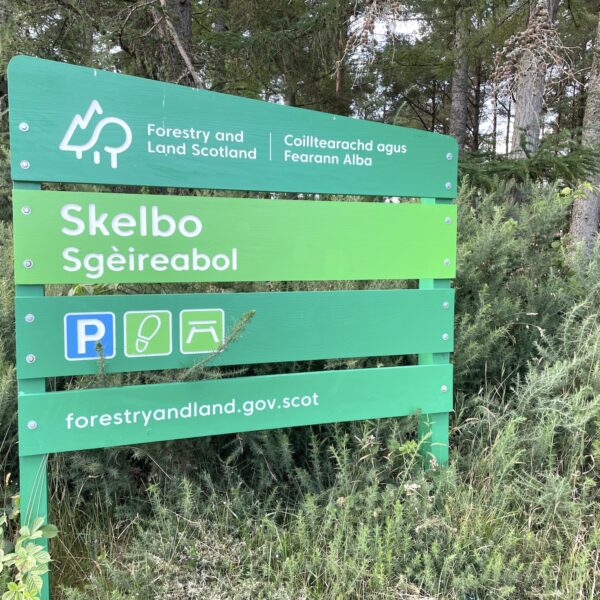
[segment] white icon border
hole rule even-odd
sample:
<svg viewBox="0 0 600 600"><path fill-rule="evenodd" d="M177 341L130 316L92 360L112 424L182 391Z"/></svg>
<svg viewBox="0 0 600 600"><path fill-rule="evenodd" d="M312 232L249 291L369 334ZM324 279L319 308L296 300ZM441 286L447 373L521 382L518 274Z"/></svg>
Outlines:
<svg viewBox="0 0 600 600"><path fill-rule="evenodd" d="M113 320L112 334L113 352L110 356L106 355L102 355L102 359L110 360L116 356L116 314L111 311L96 311L94 312L71 312L64 314L63 320L64 334L64 356L66 361L73 362L95 360L99 360L100 356L76 358L69 358L67 350L67 317L71 316L86 315L111 315Z"/></svg>
<svg viewBox="0 0 600 600"><path fill-rule="evenodd" d="M183 333L183 317L184 313L195 312L213 312L217 311L221 313L222 317L221 338L221 346L225 340L225 311L220 308L192 308L181 310L179 314L179 345L180 353L185 355L204 354L219 354L222 350L189 351L183 351L183 342L184 338Z"/></svg>
<svg viewBox="0 0 600 600"><path fill-rule="evenodd" d="M160 309L158 310L139 310L127 311L123 313L123 349L124 355L128 358L136 358L140 359L145 358L163 356L170 356L173 352L173 316L171 310ZM130 314L163 314L163 313L168 315L169 341L169 351L160 353L150 354L128 354L127 349L127 332L126 317Z"/></svg>

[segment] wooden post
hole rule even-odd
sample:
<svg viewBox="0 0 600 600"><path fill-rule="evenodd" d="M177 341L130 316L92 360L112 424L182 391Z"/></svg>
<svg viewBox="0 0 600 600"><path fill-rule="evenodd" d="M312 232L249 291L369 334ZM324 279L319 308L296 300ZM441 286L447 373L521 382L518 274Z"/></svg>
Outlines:
<svg viewBox="0 0 600 600"><path fill-rule="evenodd" d="M444 411L439 413L428 413L419 415L418 437L420 444L420 451L425 468L430 468L435 465L444 466L448 463L449 447L449 413ZM420 365L446 364L450 363L450 353L429 353L419 354L418 361ZM451 289L451 279L420 279L419 284L419 289ZM452 200L444 199L422 198L421 203L426 205L437 204L453 204ZM448 258L454 261L454 256Z"/></svg>
<svg viewBox="0 0 600 600"><path fill-rule="evenodd" d="M47 524L48 516L47 454L30 456L20 456L19 461L20 507L21 524L30 526L36 518L42 517ZM23 379L18 377L17 380L19 397L24 394L41 393L45 392L45 378ZM44 285L16 285L15 297L38 297L44 295ZM40 600L50 600L49 575L48 573L42 577L43 585L40 596ZM12 185L16 189L41 189L40 183L16 182ZM32 420L29 424L20 422L21 416L19 411L19 431L23 427L35 428L36 424ZM48 550L48 539L41 539L36 542ZM27 349L18 347L16 352L23 352L27 353Z"/></svg>

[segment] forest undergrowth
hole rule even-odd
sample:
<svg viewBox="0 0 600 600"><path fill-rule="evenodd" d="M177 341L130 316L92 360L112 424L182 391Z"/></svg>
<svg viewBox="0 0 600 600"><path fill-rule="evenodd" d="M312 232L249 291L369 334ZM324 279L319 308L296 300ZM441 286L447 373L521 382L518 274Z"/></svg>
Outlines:
<svg viewBox="0 0 600 600"><path fill-rule="evenodd" d="M510 185L499 181L485 194L464 185L459 198L459 254L456 308L455 397L449 468L422 470L414 417L270 431L58 455L51 457L51 520L61 532L52 545L54 597L64 600L185 599L400 599L405 600L588 599L600 596L600 472L600 246L588 256L569 252L566 231L571 204L578 191L537 183L518 195L512 194ZM11 272L4 260L0 277L0 451L6 503L16 490L16 397ZM372 364L367 360L317 365L313 368L346 368ZM10 252L11 227L3 226L0 234L3 256ZM88 379L53 382L56 387L92 385ZM411 359L395 358L387 362L400 365ZM280 364L263 368L277 373Z"/></svg>

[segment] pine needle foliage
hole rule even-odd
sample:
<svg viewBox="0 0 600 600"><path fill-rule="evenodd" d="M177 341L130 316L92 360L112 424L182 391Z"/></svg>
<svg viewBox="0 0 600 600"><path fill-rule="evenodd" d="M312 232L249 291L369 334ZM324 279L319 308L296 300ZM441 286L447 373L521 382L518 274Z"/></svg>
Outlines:
<svg viewBox="0 0 600 600"><path fill-rule="evenodd" d="M589 180L596 171L600 158L600 150L582 146L580 142L580 131L564 131L559 134L551 134L544 138L536 152L530 153L524 158L514 158L509 155L492 152L479 152L465 153L460 164L460 178L468 178L469 182L478 189L490 191L494 189L498 180L511 180L518 185L543 182L552 183L559 182L565 185L576 185L579 181Z"/></svg>

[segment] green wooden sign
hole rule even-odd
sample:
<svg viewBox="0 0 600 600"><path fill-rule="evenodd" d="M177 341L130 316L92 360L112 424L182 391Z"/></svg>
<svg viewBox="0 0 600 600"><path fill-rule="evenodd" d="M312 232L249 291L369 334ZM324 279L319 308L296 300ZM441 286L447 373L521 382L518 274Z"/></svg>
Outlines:
<svg viewBox="0 0 600 600"><path fill-rule="evenodd" d="M14 190L15 279L18 284L231 281L302 280L349 280L453 277L455 273L456 212L455 206L424 206L408 203L399 204L270 200L61 192Z"/></svg>
<svg viewBox="0 0 600 600"><path fill-rule="evenodd" d="M20 399L20 420L19 437L21 455L28 455L124 445L255 430L362 419L370 419L413 414L417 411L440 412L452 410L452 365L423 366L306 373L206 381L111 388L26 395Z"/></svg>
<svg viewBox="0 0 600 600"><path fill-rule="evenodd" d="M96 448L263 429L419 414L420 451L427 462L447 463L449 415L452 408L453 291L449 288L456 269L456 217L457 145L449 136L326 114L27 57L17 57L9 63L10 126L14 213L21 514L24 525L47 515L47 453ZM107 373L184 368L205 360L218 365L418 354L418 366L314 372L193 382L54 392L46 392L46 377L97 373L99 349ZM44 284L359 280L419 279L419 290L58 297L44 297ZM42 182L105 184L351 195L420 197L422 204L369 202L287 200L40 191ZM226 343L235 325L250 311L254 315L234 342ZM49 581L45 575L41 600L49 600Z"/></svg>
<svg viewBox="0 0 600 600"><path fill-rule="evenodd" d="M457 147L453 137L343 117L200 90L28 57L18 56L9 63L10 123L13 180L145 185L178 187L407 196L455 197L456 191Z"/></svg>
<svg viewBox="0 0 600 600"><path fill-rule="evenodd" d="M104 349L105 368L108 373L184 368L211 357L209 365L230 365L309 360L332 358L416 354L428 351L447 352L453 350L453 290L370 290L362 291L217 294L191 294L20 298L16 299L17 345L17 366L19 377L29 378L98 373L96 344L101 343ZM223 352L215 353L242 317L251 310L254 314L237 340L227 345Z"/></svg>

